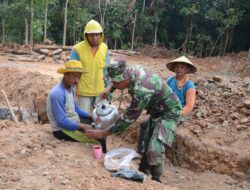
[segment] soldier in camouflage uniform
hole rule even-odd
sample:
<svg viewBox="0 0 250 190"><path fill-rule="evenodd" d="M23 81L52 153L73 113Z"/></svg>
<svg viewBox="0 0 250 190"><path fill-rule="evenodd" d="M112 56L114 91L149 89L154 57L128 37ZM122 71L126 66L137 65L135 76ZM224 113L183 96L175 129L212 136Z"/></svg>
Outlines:
<svg viewBox="0 0 250 190"><path fill-rule="evenodd" d="M102 138L112 133L120 133L130 126L139 117L143 110L147 110L147 112L150 116L149 120L148 120L146 132L144 136L143 147L143 154L139 169L141 171L147 174L151 173L152 179L160 182L160 178L163 172L163 166L165 155L165 145L171 146L173 142L177 122L179 121L181 106L177 98L163 80L157 75L148 70L147 70L140 66L127 67L125 60L120 58L114 58L108 66L108 73L113 83L111 91L115 89L123 89L128 88L128 91L132 98L131 104L125 111L124 115L116 122L114 126L109 129L103 130L92 130L86 132L87 136L94 138Z"/></svg>

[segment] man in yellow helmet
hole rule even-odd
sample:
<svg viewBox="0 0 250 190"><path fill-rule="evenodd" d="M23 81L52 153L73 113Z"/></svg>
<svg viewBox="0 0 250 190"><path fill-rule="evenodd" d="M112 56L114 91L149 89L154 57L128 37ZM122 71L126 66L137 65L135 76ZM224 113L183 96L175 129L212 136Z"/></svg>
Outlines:
<svg viewBox="0 0 250 190"><path fill-rule="evenodd" d="M109 59L108 49L107 45L103 42L104 38L103 30L100 24L96 20L92 20L87 23L84 32L84 40L74 46L71 52L70 59L73 60L77 60L81 62L83 70L83 74L80 80L79 85L77 89L77 93L79 102L79 107L87 111L88 112L92 112L93 106L97 104L100 100L99 95L104 91L105 87L108 83L105 76L107 74L106 67L106 63L108 63Z"/></svg>

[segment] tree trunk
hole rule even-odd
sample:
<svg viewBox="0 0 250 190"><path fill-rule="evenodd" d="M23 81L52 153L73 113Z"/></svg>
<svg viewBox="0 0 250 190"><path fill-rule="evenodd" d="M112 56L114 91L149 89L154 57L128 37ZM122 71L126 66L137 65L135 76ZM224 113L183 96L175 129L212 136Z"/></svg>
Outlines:
<svg viewBox="0 0 250 190"><path fill-rule="evenodd" d="M28 45L29 29L28 19L26 17L24 18L25 24L25 45Z"/></svg>
<svg viewBox="0 0 250 190"><path fill-rule="evenodd" d="M64 22L63 37L63 46L67 45L66 44L66 35L67 21L67 16L68 2L70 0L66 0L65 7Z"/></svg>
<svg viewBox="0 0 250 190"><path fill-rule="evenodd" d="M74 21L73 26L73 42L75 45L76 41L76 20L77 16L75 14L74 16L73 23ZM75 8L75 11L77 11L76 14L78 14L78 12Z"/></svg>
<svg viewBox="0 0 250 190"><path fill-rule="evenodd" d="M226 32L225 40L223 52L223 57L225 54L227 49L229 38L230 32L229 34L229 29L227 29Z"/></svg>
<svg viewBox="0 0 250 190"><path fill-rule="evenodd" d="M222 50L223 39L223 35L221 39L220 37L220 43L219 52L219 56L223 55L221 54Z"/></svg>
<svg viewBox="0 0 250 190"><path fill-rule="evenodd" d="M190 29L187 43L187 52L189 52L189 41L191 40L193 25L193 14L191 17L190 25Z"/></svg>
<svg viewBox="0 0 250 190"><path fill-rule="evenodd" d="M44 42L46 40L47 36L47 21L48 7L48 0L43 1L45 2L45 6L44 17Z"/></svg>
<svg viewBox="0 0 250 190"><path fill-rule="evenodd" d="M136 24L137 12L135 12L135 18L134 16L133 26L132 37L131 46L131 50L134 50L134 42L135 30Z"/></svg>
<svg viewBox="0 0 250 190"><path fill-rule="evenodd" d="M99 1L98 5L100 6L98 6L100 14L100 19L101 25L103 28L104 30L105 18L106 10L108 2L108 0L105 1L105 6L103 11L102 13L101 4L101 0L99 0Z"/></svg>
<svg viewBox="0 0 250 190"><path fill-rule="evenodd" d="M2 20L2 43L5 43L5 18L4 17L0 20ZM4 0L3 2L3 6L6 7L7 4L7 0L6 1ZM5 9L6 9L7 8L5 8Z"/></svg>
<svg viewBox="0 0 250 190"><path fill-rule="evenodd" d="M144 13L145 8L145 4L146 0L143 0L143 5L142 12Z"/></svg>
<svg viewBox="0 0 250 190"><path fill-rule="evenodd" d="M203 50L203 46L201 45L199 53L198 52L199 57L202 57Z"/></svg>
<svg viewBox="0 0 250 190"><path fill-rule="evenodd" d="M182 45L182 53L186 53L187 49L187 44L188 36L189 32L188 31L185 39L185 40Z"/></svg>
<svg viewBox="0 0 250 190"><path fill-rule="evenodd" d="M210 57L212 55L213 51L217 44L217 43L222 37L224 33L227 28L225 28L222 33L220 33L215 42L210 51Z"/></svg>
<svg viewBox="0 0 250 190"><path fill-rule="evenodd" d="M115 38L114 47L115 51L117 47L117 39Z"/></svg>
<svg viewBox="0 0 250 190"><path fill-rule="evenodd" d="M103 15L102 17L101 3L101 0L99 0L98 6L100 15L100 21L104 20L102 19Z"/></svg>
<svg viewBox="0 0 250 190"><path fill-rule="evenodd" d="M120 42L121 46L120 44L121 48L119 49L122 49L124 45L123 40L122 38L119 38Z"/></svg>
<svg viewBox="0 0 250 190"><path fill-rule="evenodd" d="M229 43L229 48L231 48L233 35L234 35L234 27L231 29L231 33Z"/></svg>
<svg viewBox="0 0 250 190"><path fill-rule="evenodd" d="M74 45L76 42L76 29L75 22L76 22L74 18L73 31L73 39Z"/></svg>
<svg viewBox="0 0 250 190"><path fill-rule="evenodd" d="M158 22L157 22L155 27L154 36L154 47L158 46L157 45L157 36L158 26Z"/></svg>
<svg viewBox="0 0 250 190"><path fill-rule="evenodd" d="M30 3L30 44L33 45L33 24L34 10L33 0L31 0Z"/></svg>
<svg viewBox="0 0 250 190"><path fill-rule="evenodd" d="M3 18L2 21L2 43L5 43L5 18Z"/></svg>

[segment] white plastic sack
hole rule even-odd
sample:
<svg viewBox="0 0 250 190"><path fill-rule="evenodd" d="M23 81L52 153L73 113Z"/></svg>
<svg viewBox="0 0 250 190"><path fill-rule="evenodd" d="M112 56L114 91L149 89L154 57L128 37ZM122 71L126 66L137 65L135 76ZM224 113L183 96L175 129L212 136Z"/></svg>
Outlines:
<svg viewBox="0 0 250 190"><path fill-rule="evenodd" d="M104 165L107 170L112 171L117 171L121 169L130 169L131 163L133 158L139 158L140 156L135 150L127 148L117 148L110 151L105 155L104 160Z"/></svg>

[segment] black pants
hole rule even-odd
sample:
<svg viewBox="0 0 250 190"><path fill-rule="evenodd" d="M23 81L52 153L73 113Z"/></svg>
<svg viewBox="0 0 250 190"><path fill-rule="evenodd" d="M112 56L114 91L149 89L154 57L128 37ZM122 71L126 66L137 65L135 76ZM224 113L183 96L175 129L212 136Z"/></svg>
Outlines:
<svg viewBox="0 0 250 190"><path fill-rule="evenodd" d="M74 142L78 142L78 141L67 135L60 130L61 131L53 131L53 134L57 139L62 140ZM100 139L96 139L99 143L100 141L100 143L102 147L103 153L106 153L107 151L106 143L106 139L104 138ZM81 119L81 122L86 124L90 124L94 121L91 119ZM82 132L84 132L84 130L79 130Z"/></svg>

